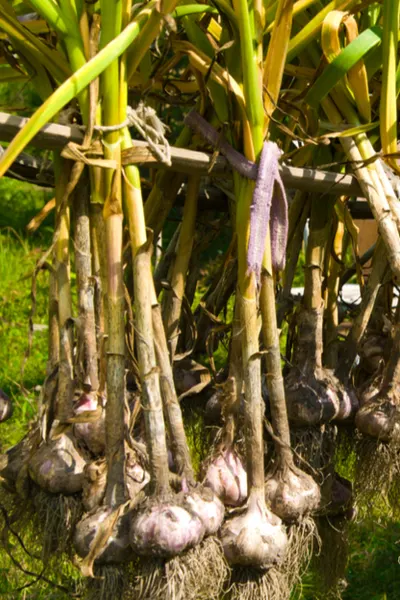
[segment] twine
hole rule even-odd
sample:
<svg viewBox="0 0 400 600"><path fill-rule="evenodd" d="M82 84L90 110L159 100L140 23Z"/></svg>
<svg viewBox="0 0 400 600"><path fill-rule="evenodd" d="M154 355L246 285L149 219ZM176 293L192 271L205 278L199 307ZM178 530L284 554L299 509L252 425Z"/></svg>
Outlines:
<svg viewBox="0 0 400 600"><path fill-rule="evenodd" d="M170 146L165 135L167 127L159 118L155 110L151 107L146 105L141 101L135 110L130 106L127 107L126 118L124 121L118 124L105 126L103 125L95 125L94 130L102 133L106 133L118 131L126 127L134 127L147 143L153 152L161 162L167 166L171 166L171 155Z"/></svg>

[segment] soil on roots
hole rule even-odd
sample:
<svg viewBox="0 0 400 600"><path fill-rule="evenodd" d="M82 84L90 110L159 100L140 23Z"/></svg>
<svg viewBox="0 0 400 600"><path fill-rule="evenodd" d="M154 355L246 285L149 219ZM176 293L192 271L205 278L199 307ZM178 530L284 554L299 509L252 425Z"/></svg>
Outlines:
<svg viewBox="0 0 400 600"><path fill-rule="evenodd" d="M369 514L373 508L382 507L382 503L394 513L398 514L400 510L400 496L396 492L400 486L400 441L384 442L366 436L359 436L356 447L357 457L355 468L355 495L358 512Z"/></svg>
<svg viewBox="0 0 400 600"><path fill-rule="evenodd" d="M224 586L229 577L229 567L226 562L220 541L211 535L198 545L181 555L168 560L143 558L139 563L135 580L126 596L126 600L220 600Z"/></svg>

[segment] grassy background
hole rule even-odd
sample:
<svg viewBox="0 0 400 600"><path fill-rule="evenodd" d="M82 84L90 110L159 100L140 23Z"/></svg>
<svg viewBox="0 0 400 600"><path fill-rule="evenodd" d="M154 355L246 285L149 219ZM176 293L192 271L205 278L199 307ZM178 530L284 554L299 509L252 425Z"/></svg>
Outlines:
<svg viewBox="0 0 400 600"><path fill-rule="evenodd" d="M0 183L0 387L10 395L14 404L14 414L11 420L1 425L0 452L23 437L35 415L38 394L45 375L47 347L47 332L45 328L35 331L32 350L26 361L23 378L21 374L21 368L27 348L28 334L28 321L31 308L31 274L37 260L51 238L51 217L42 226L39 233L29 238L25 232L25 226L51 196L50 192L3 178ZM400 596L400 524L384 510L374 514L364 515L349 527L349 560L343 590L343 600L398 600ZM47 598L62 599L70 596L42 582L35 583L35 578L21 572L4 551L0 549L0 595L11 598L38 599ZM77 572L68 562L60 560L52 564L47 575L51 580L74 587L77 579ZM47 325L47 303L46 299L48 275L43 273L38 276L36 313L33 320L36 325ZM329 597L324 593L318 593L315 586L316 577L311 570L305 577L303 585L296 590L293 597L298 599L309 600ZM22 552L14 540L9 547L25 568L40 573L40 562L32 559ZM29 547L38 549L40 543L35 537L35 533L28 528L24 533L24 537L29 543ZM20 592L16 591L19 587L30 583L33 585ZM346 476L346 464L341 470ZM301 282L301 269L297 281Z"/></svg>
<svg viewBox="0 0 400 600"><path fill-rule="evenodd" d="M36 329L31 353L25 364L23 379L21 370L28 347L28 325L31 308L31 276L37 261L50 238L50 228L45 225L40 234L30 238L25 235L24 226L47 200L50 193L35 189L30 185L3 178L0 182L0 337L0 387L14 399L14 414L10 422L2 428L1 446L17 441L36 412L35 389L43 383L47 348L47 329ZM44 272L39 274L37 281L37 303L34 324L47 326L47 295L48 275Z"/></svg>

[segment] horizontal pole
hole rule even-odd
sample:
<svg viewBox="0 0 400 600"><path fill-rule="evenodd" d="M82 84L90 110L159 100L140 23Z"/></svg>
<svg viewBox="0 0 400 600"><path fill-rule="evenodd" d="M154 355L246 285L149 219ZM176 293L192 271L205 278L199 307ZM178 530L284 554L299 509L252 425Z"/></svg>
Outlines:
<svg viewBox="0 0 400 600"><path fill-rule="evenodd" d="M5 176L48 188L54 188L54 173L52 167L52 162L43 167L41 160L24 153L17 157L10 169L6 172ZM228 210L228 198L223 189L220 189L212 183L207 187L207 191L203 190L200 191L198 201L198 207L200 211L204 211L211 210L226 213ZM366 200L348 202L348 207L353 218L358 219L373 220L373 216ZM176 206L184 206L186 192L184 188L178 194L176 201ZM147 199L148 190L143 190L144 195L144 199Z"/></svg>
<svg viewBox="0 0 400 600"><path fill-rule="evenodd" d="M53 150L61 149L70 142L74 142L81 145L83 141L83 133L78 126L62 125L48 122L28 144L38 148ZM28 121L28 118L20 117L6 113L0 111L0 140L9 142L15 137Z"/></svg>
<svg viewBox="0 0 400 600"><path fill-rule="evenodd" d="M280 165L281 176L286 187L315 193L363 197L363 193L355 176L306 168L302 168ZM218 156L215 161L213 154L188 149L171 147L172 170L185 173L195 173L214 176L230 176L231 168L224 157ZM40 130L29 144L38 148L51 149L63 149L70 141L80 145L83 141L83 132L78 126L49 123ZM152 153L147 143L135 140L133 147L123 151L122 156L122 164L145 164L150 166L159 167L163 166ZM0 141L11 141L26 123L28 119L0 112Z"/></svg>

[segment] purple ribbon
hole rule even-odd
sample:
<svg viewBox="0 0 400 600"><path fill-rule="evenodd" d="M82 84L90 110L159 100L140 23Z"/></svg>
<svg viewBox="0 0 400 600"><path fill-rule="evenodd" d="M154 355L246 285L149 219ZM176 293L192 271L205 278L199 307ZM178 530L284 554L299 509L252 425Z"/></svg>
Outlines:
<svg viewBox="0 0 400 600"><path fill-rule="evenodd" d="M226 158L231 166L243 176L256 181L258 168L255 163L247 159L239 152L234 149L220 134L217 130L195 111L191 111L186 117L184 121L186 125L199 134L212 146L220 151Z"/></svg>
<svg viewBox="0 0 400 600"><path fill-rule="evenodd" d="M266 141L263 146L260 159L257 178L250 210L250 234L247 257L248 272L256 272L257 279L260 275L262 262L265 249L265 244L268 227L270 227L272 267L276 270L281 270L285 267L286 249L288 230L288 215L287 200L283 183L279 171L279 159L281 152L274 142Z"/></svg>
<svg viewBox="0 0 400 600"><path fill-rule="evenodd" d="M288 210L285 189L279 171L279 160L281 152L274 142L264 142L259 164L258 166L233 148L227 141L223 139L217 130L195 111L191 111L185 118L185 124L198 133L212 146L219 149L233 168L243 176L256 181L253 197L250 209L250 235L247 256L248 272L254 272L259 280L260 275L268 226L270 227L272 267L276 270L282 270L285 266L287 238L288 234Z"/></svg>

